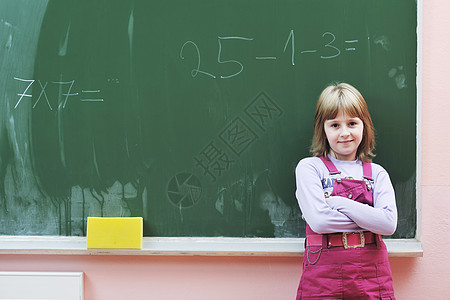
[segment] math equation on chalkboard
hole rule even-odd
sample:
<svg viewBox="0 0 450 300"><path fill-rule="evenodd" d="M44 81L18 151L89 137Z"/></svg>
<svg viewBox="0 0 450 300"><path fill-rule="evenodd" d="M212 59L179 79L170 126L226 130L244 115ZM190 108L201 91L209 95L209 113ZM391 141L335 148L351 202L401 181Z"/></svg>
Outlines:
<svg viewBox="0 0 450 300"><path fill-rule="evenodd" d="M191 63L193 67L190 72L190 76L195 77L200 75L215 79L218 78L223 79L227 79L235 77L242 73L245 68L245 63L238 58L225 60L222 47L226 43L251 43L255 39L251 37L235 36L218 36L216 42L218 42L217 61L218 64L234 64L237 71L227 74L215 74L208 71L208 66L204 66L201 59L202 53L200 48L195 41L189 40L184 42L180 49L179 56L182 61L186 63ZM295 41L295 31L291 29L285 41L282 53L283 56L290 55L290 64L295 67L297 55L306 55L319 57L320 59L327 60L336 58L344 53L351 53L357 51L359 39L346 39L338 42L344 46L338 47L336 35L334 33L327 31L322 34L323 43L320 48L308 48L296 46ZM255 56L254 59L258 61L275 61L280 58L277 56ZM190 51L188 56L185 49L189 47L194 48L194 52Z"/></svg>

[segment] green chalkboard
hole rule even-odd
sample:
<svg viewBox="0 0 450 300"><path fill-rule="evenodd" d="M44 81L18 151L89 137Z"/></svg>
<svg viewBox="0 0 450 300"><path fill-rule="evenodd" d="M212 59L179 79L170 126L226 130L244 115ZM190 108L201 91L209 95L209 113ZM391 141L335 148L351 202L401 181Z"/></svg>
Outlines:
<svg viewBox="0 0 450 300"><path fill-rule="evenodd" d="M145 236L182 237L302 237L305 227L295 196L294 170L298 161L309 154L315 104L322 89L332 81L350 82L366 97L377 132L376 161L389 170L397 195L400 221L395 238L413 238L416 230L416 125L417 3L413 0L158 0L50 1L2 0L0 6L0 235L85 235L87 216L143 216Z"/></svg>

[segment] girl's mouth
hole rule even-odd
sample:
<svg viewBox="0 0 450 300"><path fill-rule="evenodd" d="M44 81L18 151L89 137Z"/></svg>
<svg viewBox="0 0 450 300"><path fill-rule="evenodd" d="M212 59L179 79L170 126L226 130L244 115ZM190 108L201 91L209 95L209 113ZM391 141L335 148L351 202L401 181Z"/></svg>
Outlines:
<svg viewBox="0 0 450 300"><path fill-rule="evenodd" d="M354 140L345 140L347 141L341 141L337 143L347 144L353 141Z"/></svg>

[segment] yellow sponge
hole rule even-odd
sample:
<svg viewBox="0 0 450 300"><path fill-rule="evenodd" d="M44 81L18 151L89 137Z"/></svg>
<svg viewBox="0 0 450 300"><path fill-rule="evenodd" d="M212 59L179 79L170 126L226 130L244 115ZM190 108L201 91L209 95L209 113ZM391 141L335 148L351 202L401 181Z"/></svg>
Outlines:
<svg viewBox="0 0 450 300"><path fill-rule="evenodd" d="M87 226L87 248L92 249L142 249L143 221L142 217L105 218L97 217L88 217Z"/></svg>

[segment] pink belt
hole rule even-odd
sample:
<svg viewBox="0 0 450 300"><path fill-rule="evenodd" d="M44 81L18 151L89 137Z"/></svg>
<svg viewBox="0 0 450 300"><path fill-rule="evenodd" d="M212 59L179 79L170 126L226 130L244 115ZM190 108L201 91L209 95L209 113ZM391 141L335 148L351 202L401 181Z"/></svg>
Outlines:
<svg viewBox="0 0 450 300"><path fill-rule="evenodd" d="M306 246L322 246L324 235L327 240L326 243L328 248L333 247L344 247L345 249L363 247L368 244L376 243L376 236L374 233L367 231L358 231L356 232L346 232L334 234L318 235L307 235L306 242Z"/></svg>

